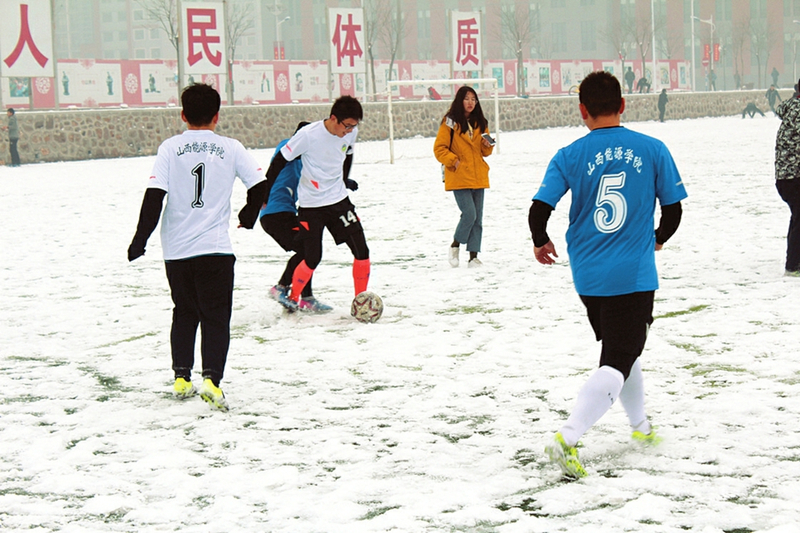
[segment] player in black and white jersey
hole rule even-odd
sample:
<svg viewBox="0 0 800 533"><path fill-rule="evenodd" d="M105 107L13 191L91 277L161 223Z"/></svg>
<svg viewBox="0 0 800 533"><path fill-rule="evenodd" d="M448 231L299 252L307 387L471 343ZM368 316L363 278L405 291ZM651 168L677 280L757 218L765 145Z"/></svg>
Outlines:
<svg viewBox="0 0 800 533"><path fill-rule="evenodd" d="M235 178L239 177L247 188L247 203L239 214L240 226L252 230L266 194L266 183L261 168L239 141L218 135L214 131L219 119L220 95L212 86L194 83L183 91L181 117L189 129L164 141L160 146L142 205L136 232L128 251L129 262L142 256L148 239L158 224L165 195L167 199L161 226L161 237L167 276L174 305L171 332L172 367L175 375L174 391L176 396L187 399L198 391L191 382L197 327L201 326L202 384L199 395L217 409L228 410L228 405L220 386L229 347L235 258L229 234L230 201Z"/></svg>
<svg viewBox="0 0 800 533"><path fill-rule="evenodd" d="M329 118L314 122L298 131L275 156L267 172L267 181L271 185L288 162L302 156L302 169L298 189L300 235L303 245L304 260L296 267L293 275L290 298L292 306L296 309L303 289L310 279L321 260L323 231L327 227L337 245L346 243L354 255L353 270L354 287L356 295L367 290L370 268L369 252L362 226L348 195L348 189L357 190L358 184L348 177L352 162L353 147L358 133L357 127L363 116L361 104L352 96L343 96L334 101Z"/></svg>

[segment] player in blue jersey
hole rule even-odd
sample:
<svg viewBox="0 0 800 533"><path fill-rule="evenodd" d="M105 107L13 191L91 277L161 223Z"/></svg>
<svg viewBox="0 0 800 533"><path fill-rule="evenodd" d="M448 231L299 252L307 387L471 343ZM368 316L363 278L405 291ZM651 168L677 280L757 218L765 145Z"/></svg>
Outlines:
<svg viewBox="0 0 800 533"><path fill-rule="evenodd" d="M680 202L687 196L678 171L667 148L661 141L626 129L619 124L625 105L617 78L603 71L591 73L581 82L579 96L581 116L591 133L557 152L549 164L539 190L534 197L529 216L535 258L544 265L553 264L558 254L545 229L551 212L566 193L571 191L567 246L575 287L587 310L589 321L602 347L599 366L579 392L575 408L546 450L551 460L560 466L565 475L576 478L587 475L577 456L576 445L584 433L595 424L619 397L633 429L633 439L656 443L657 438L646 416L640 358L652 317L654 292L658 287L655 254L678 228L682 211ZM662 207L659 229L653 229L656 199Z"/></svg>
<svg viewBox="0 0 800 533"><path fill-rule="evenodd" d="M270 288L269 295L290 311L298 309L310 312L326 312L332 310L330 306L318 301L313 295L310 279L302 291L300 300L296 303L288 297L294 270L304 259L303 247L298 237L300 227L297 214L297 190L302 168L302 160L298 158L287 163L272 183L268 183L269 189L267 198L259 213L259 217L262 228L286 251L295 252L288 262L278 284ZM290 139L285 139L279 143L273 156L277 155ZM295 133L311 123L301 121L296 128Z"/></svg>

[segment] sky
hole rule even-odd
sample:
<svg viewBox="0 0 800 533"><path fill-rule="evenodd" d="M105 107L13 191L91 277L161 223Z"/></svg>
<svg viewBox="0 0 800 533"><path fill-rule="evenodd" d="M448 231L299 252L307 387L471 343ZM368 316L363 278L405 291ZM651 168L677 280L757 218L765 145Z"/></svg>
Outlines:
<svg viewBox="0 0 800 533"><path fill-rule="evenodd" d="M237 258L231 346L222 387L232 408L226 413L215 411L197 397L180 402L171 396L169 329L172 308L157 231L149 241L146 255L130 264L126 257L154 157L0 167L0 211L5 217L0 266L0 531L111 532L115 531L428 532L793 532L800 528L800 296L800 280L783 276L789 211L773 187L775 117L668 120L664 122L628 123L625 127L661 138L672 152L688 190L681 227L657 257L661 284L643 360L648 415L665 441L651 449L632 442L624 410L617 404L582 438L581 456L589 476L576 482L564 481L542 451L572 409L578 390L597 365L600 351L573 286L564 239L569 197L564 198L551 217L549 233L561 258L549 268L534 261L527 219L530 201L554 152L588 131L577 127L499 133L499 149L489 158L491 187L486 194L481 269L450 268L446 255L459 215L453 196L444 192L430 137L395 141L395 164L389 164L388 141L357 143L352 174L361 187L350 195L364 226L372 260L371 290L382 296L386 309L377 324L360 324L348 315L353 293L350 252L325 236L324 257L313 278L316 297L335 308L325 315L287 314L267 296L289 256L261 230L230 229ZM234 215L244 203L247 191L238 182L232 201ZM266 168L273 148L252 151ZM199 354L194 379L199 386Z"/></svg>

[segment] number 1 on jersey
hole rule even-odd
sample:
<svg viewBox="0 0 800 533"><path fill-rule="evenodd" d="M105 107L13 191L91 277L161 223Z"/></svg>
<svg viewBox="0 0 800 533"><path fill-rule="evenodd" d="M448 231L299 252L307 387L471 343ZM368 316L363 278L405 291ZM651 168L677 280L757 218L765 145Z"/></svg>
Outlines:
<svg viewBox="0 0 800 533"><path fill-rule="evenodd" d="M202 196L205 184L205 167L204 163L199 163L191 171L195 178L195 198L191 205L192 208L202 208L204 205L202 198Z"/></svg>

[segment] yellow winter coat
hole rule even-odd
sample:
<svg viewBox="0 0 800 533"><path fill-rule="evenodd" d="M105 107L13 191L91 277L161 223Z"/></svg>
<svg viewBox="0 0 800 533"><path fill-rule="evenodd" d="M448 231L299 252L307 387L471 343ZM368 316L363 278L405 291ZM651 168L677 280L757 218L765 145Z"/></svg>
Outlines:
<svg viewBox="0 0 800 533"><path fill-rule="evenodd" d="M438 130L433 149L436 159L445 166L445 191L464 189L484 189L489 188L489 167L483 158L493 153L493 147L488 147L483 144L480 130L474 130L472 140L467 132L460 133L460 127L449 119L445 119ZM456 159L460 161L457 170L454 166ZM453 126L452 146L450 133L451 129L450 125ZM488 129L483 133L489 133Z"/></svg>

